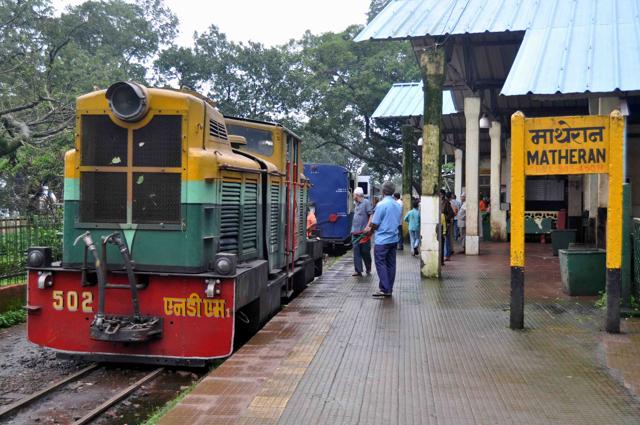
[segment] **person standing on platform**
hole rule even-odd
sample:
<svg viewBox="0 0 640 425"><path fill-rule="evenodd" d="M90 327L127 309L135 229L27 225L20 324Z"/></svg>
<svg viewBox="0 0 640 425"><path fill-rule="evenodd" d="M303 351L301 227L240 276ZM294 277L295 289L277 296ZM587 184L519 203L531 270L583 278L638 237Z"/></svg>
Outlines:
<svg viewBox="0 0 640 425"><path fill-rule="evenodd" d="M396 253L399 235L397 230L400 226L402 218L402 209L392 196L395 191L395 185L391 182L387 181L382 186L383 199L376 206L371 223L364 231L374 230L376 239L374 251L375 263L379 280L379 291L373 294L373 297L378 298L388 297L392 296L394 281L395 283L396 265Z"/></svg>
<svg viewBox="0 0 640 425"><path fill-rule="evenodd" d="M464 253L465 251L466 224L466 197L464 191L460 197L461 205L457 215L456 216L458 222L459 234L461 241L461 252Z"/></svg>
<svg viewBox="0 0 640 425"><path fill-rule="evenodd" d="M445 224L442 229L442 233L444 249L443 256L443 261L449 261L453 252L452 239L452 235L453 219L455 215L452 208L449 196L445 191L441 191L441 211L444 216Z"/></svg>
<svg viewBox="0 0 640 425"><path fill-rule="evenodd" d="M362 187L357 187L354 191L354 201L355 205L351 231L352 237L352 247L355 271L352 276L363 276L363 261L367 275L371 275L371 267L372 263L371 252L371 243L370 236L365 233L365 228L367 228L370 222L373 209L369 200L364 197L364 193Z"/></svg>
<svg viewBox="0 0 640 425"><path fill-rule="evenodd" d="M419 255L420 235L420 223L419 200L413 200L413 209L408 212L404 217L404 221L408 223L408 227L409 231L411 248L411 255L415 256Z"/></svg>
<svg viewBox="0 0 640 425"><path fill-rule="evenodd" d="M398 231L399 231L398 248L399 251L402 251L403 249L404 244L402 224L400 224ZM396 191L393 196L396 202L400 205L401 210L401 214L402 216L403 201L402 203L401 194L397 192Z"/></svg>

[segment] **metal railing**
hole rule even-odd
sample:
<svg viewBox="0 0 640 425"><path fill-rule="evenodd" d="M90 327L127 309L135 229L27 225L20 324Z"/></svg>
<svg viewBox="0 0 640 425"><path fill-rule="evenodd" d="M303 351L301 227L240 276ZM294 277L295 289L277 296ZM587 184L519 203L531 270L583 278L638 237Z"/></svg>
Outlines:
<svg viewBox="0 0 640 425"><path fill-rule="evenodd" d="M24 283L26 276L26 250L31 246L52 246L54 261L60 260L62 252L62 220L61 211L55 211L44 214L33 214L12 218L6 218L0 219L0 286Z"/></svg>

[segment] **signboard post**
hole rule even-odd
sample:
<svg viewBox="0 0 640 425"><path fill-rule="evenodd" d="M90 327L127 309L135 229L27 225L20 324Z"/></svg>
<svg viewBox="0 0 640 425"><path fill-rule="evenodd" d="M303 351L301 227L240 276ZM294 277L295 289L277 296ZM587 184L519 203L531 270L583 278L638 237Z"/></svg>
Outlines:
<svg viewBox="0 0 640 425"><path fill-rule="evenodd" d="M606 275L607 309L606 330L612 334L620 331L621 266L622 248L622 209L624 120L621 113L615 109L609 116L585 116L534 118L526 118L522 112L514 113L511 120L512 141L511 146L511 242L510 253L511 275L510 326L515 329L524 329L524 267L525 263L524 242L524 230L525 180L527 175L609 174L609 197L607 218Z"/></svg>

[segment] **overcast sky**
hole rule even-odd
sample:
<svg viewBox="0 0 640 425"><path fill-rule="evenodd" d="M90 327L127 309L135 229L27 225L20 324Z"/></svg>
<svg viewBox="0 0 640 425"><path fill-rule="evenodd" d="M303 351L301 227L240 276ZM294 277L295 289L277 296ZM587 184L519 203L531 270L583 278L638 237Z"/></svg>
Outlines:
<svg viewBox="0 0 640 425"><path fill-rule="evenodd" d="M315 34L329 31L338 32L353 24L365 24L370 0L165 0L166 4L173 10L180 20L180 33L177 40L179 45L191 46L194 31L202 32L213 23L233 41L257 41L269 46L282 44L293 38L298 38L308 29ZM52 0L60 10L66 5L83 3L83 0Z"/></svg>

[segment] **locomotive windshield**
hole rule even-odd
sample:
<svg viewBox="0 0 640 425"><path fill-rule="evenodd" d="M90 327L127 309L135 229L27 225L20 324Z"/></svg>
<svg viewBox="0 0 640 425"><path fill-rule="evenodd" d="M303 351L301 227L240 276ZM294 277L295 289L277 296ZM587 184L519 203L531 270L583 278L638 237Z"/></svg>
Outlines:
<svg viewBox="0 0 640 425"><path fill-rule="evenodd" d="M274 149L273 136L271 131L257 129L239 126L238 125L228 124L227 127L229 133L235 135L245 137L247 144L242 148L258 154L266 156L272 156Z"/></svg>

